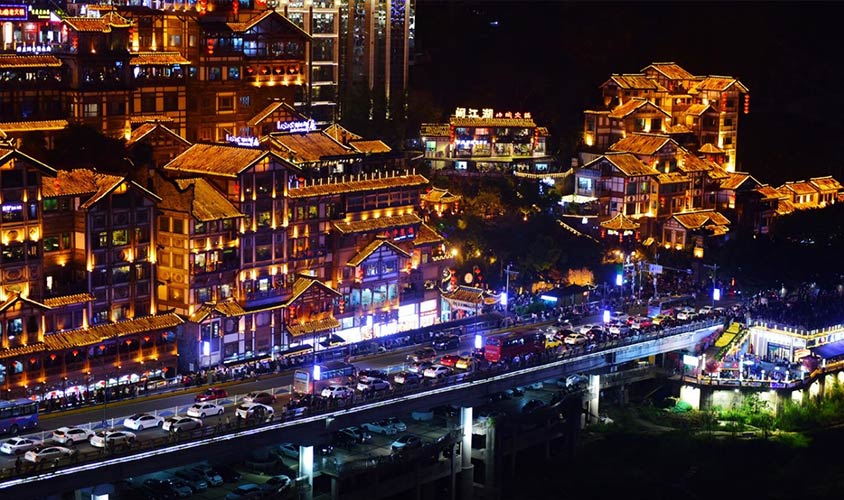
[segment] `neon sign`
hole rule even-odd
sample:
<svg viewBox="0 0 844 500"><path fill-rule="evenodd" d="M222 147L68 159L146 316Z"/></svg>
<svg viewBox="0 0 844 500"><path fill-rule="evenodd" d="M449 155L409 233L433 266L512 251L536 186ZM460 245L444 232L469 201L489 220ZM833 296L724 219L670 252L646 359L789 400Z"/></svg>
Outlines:
<svg viewBox="0 0 844 500"><path fill-rule="evenodd" d="M294 133L297 132L308 132L316 130L316 122L312 119L307 120L297 121L290 121L286 122L280 121L277 122L277 130Z"/></svg>
<svg viewBox="0 0 844 500"><path fill-rule="evenodd" d="M531 119L533 115L529 112L513 112L509 111L505 112L496 112L491 108L487 108L479 109L473 108L457 107L454 116L457 118L473 118L488 119L501 118L524 119Z"/></svg>
<svg viewBox="0 0 844 500"><path fill-rule="evenodd" d="M29 7L29 11L32 16L38 19L50 19L50 15L51 13L50 9L33 7L31 4Z"/></svg>
<svg viewBox="0 0 844 500"><path fill-rule="evenodd" d="M235 144L238 146L251 147L256 147L260 146L260 142L258 138L249 136L234 136L226 133L226 141L230 143Z"/></svg>
<svg viewBox="0 0 844 500"><path fill-rule="evenodd" d="M0 5L0 20L28 20L27 10L27 6L15 5Z"/></svg>

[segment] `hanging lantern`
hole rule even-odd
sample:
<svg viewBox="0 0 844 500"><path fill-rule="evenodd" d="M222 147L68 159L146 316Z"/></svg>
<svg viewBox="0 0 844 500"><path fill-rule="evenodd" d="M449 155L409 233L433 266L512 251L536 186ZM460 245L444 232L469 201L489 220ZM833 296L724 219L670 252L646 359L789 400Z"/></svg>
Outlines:
<svg viewBox="0 0 844 500"><path fill-rule="evenodd" d="M150 337L151 336L147 335L142 338L144 338L144 342L148 342L150 341Z"/></svg>
<svg viewBox="0 0 844 500"><path fill-rule="evenodd" d="M213 55L214 51L215 40L209 38L207 41L207 54L209 55Z"/></svg>
<svg viewBox="0 0 844 500"><path fill-rule="evenodd" d="M106 348L106 346L104 345L100 345L99 347L100 351L104 351Z"/></svg>
<svg viewBox="0 0 844 500"><path fill-rule="evenodd" d="M125 342L125 343L127 346L131 345L132 341L131 339L127 339Z"/></svg>
<svg viewBox="0 0 844 500"><path fill-rule="evenodd" d="M35 357L31 357L29 360L30 364L36 364L37 360Z"/></svg>
<svg viewBox="0 0 844 500"><path fill-rule="evenodd" d="M79 351L75 349L72 352L72 354L75 358L79 353Z"/></svg>
<svg viewBox="0 0 844 500"><path fill-rule="evenodd" d="M727 105L727 95L724 93L722 93L721 96L721 111L723 111L726 109Z"/></svg>
<svg viewBox="0 0 844 500"><path fill-rule="evenodd" d="M56 357L57 357L55 353L52 353L48 356L50 357L51 361L55 361Z"/></svg>
<svg viewBox="0 0 844 500"><path fill-rule="evenodd" d="M749 94L744 94L744 111L743 109L744 114L749 114L750 104L749 106L750 97L749 99Z"/></svg>
<svg viewBox="0 0 844 500"><path fill-rule="evenodd" d="M232 5L232 13L235 17L236 18L238 14L239 10L239 1L237 0L233 0Z"/></svg>

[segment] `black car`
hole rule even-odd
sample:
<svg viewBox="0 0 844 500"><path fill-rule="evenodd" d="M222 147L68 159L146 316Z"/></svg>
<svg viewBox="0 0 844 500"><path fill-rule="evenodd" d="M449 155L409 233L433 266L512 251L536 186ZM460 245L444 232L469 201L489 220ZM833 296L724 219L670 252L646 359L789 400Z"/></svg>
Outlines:
<svg viewBox="0 0 844 500"><path fill-rule="evenodd" d="M214 466L212 471L220 476L225 482L229 483L238 482L241 478L241 474L235 470L230 467L220 465L222 466Z"/></svg>
<svg viewBox="0 0 844 500"><path fill-rule="evenodd" d="M415 351L411 354L407 355L407 360L411 362L417 362L432 361L437 357L437 352L432 348L424 348L419 350Z"/></svg>
<svg viewBox="0 0 844 500"><path fill-rule="evenodd" d="M456 407L449 405L441 405L443 406L438 406L431 409L431 410L435 416L448 417L453 417L458 414L458 410Z"/></svg>
<svg viewBox="0 0 844 500"><path fill-rule="evenodd" d="M527 402L522 408L522 414L529 414L533 413L547 405L543 401L534 399Z"/></svg>
<svg viewBox="0 0 844 500"><path fill-rule="evenodd" d="M443 336L435 339L432 345L436 350L440 351L459 348L460 344L460 340L458 336L454 335L449 335L447 336Z"/></svg>
<svg viewBox="0 0 844 500"><path fill-rule="evenodd" d="M151 492L155 497L163 499L173 499L178 498L178 496L169 483L155 479L148 479L143 482L143 486Z"/></svg>
<svg viewBox="0 0 844 500"><path fill-rule="evenodd" d="M341 431L335 431L332 437L332 441L334 446L349 449L358 444L357 438L350 433Z"/></svg>

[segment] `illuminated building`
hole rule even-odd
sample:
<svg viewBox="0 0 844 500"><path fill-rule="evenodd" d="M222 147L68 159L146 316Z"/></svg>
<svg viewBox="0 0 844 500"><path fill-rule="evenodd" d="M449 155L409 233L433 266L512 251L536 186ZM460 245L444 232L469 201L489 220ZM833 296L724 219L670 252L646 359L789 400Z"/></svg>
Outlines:
<svg viewBox="0 0 844 500"><path fill-rule="evenodd" d="M580 158L582 163L586 163L609 148L614 143L633 133L651 133L667 135L693 153L705 153L715 150L722 152L725 158L718 164L726 171L736 170L737 127L740 114L749 113L749 89L735 78L728 76L694 76L675 63L654 63L635 74L614 74L601 85L603 109L588 110L584 112L585 118Z"/></svg>
<svg viewBox="0 0 844 500"><path fill-rule="evenodd" d="M548 132L546 128L537 126L529 112L496 112L492 109L458 108L447 124L422 124L420 132L424 149L424 157L432 168L452 170L458 173L470 171L497 174L523 173L543 174L555 171L554 158L546 153L545 142Z"/></svg>

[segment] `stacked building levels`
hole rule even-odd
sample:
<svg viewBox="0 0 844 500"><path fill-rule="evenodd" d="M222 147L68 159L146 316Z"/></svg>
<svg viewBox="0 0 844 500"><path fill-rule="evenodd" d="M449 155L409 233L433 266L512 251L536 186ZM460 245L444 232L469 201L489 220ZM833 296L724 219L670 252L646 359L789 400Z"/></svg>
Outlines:
<svg viewBox="0 0 844 500"><path fill-rule="evenodd" d="M767 233L774 217L801 208L821 207L839 200L843 186L830 177L813 178L806 182L787 183L778 189L762 184L747 172L736 172L737 125L740 115L749 113L749 91L739 80L726 76L694 76L674 63L653 63L636 74L614 75L601 86L605 109L585 111L583 138L574 183L574 199L595 201L597 207L599 226L603 235L626 236L648 244L655 242L670 248L694 250L695 255L702 256L705 238L721 238L727 235L732 224L742 225L758 233Z"/></svg>
<svg viewBox="0 0 844 500"><path fill-rule="evenodd" d="M88 124L114 138L127 138L144 120L158 120L190 141L253 140L259 136L253 118L271 100L282 101L303 111L318 125L327 125L339 118L340 99L350 94L353 84L382 89L397 112L403 112L409 56L413 44L414 2L341 1L241 2L192 2L93 2L67 3L61 10L52 3L12 6L0 11L0 131L19 140L28 132L44 132L49 145L52 134L70 123Z"/></svg>
<svg viewBox="0 0 844 500"><path fill-rule="evenodd" d="M325 131L272 132L253 146L189 142L161 122L147 122L134 130L126 146L137 168L130 179L83 169L57 171L9 145L0 148L0 194L2 198L0 265L3 280L0 289L0 376L5 389L16 393L37 387L86 386L93 381L123 378L131 382L229 364L300 354L332 334L353 342L452 319L439 294L443 278L453 265L451 250L442 236L424 222L421 198L428 188L428 179L405 168L403 162L380 141L365 141L336 125ZM271 105L266 112L273 120L302 119L287 107Z"/></svg>

